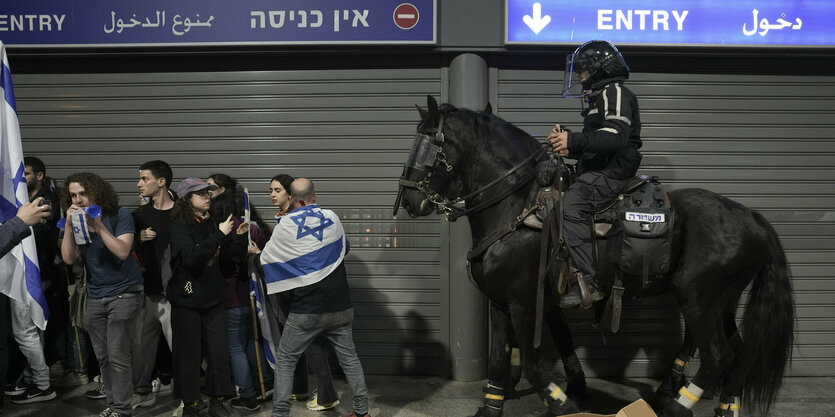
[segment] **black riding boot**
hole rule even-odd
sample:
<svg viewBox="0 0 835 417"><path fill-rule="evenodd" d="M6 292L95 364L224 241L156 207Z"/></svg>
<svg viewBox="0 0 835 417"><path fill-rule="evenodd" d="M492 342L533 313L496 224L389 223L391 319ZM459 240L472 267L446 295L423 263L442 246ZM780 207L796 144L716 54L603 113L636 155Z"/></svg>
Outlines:
<svg viewBox="0 0 835 417"><path fill-rule="evenodd" d="M582 305L582 297L580 285L580 280L583 280L590 295L591 302L587 305L583 305L584 309L590 307L593 303L601 300L604 298L604 294L599 288L594 278L582 274L578 272L577 275L578 281L577 285L574 285L569 292L561 296L560 301L560 307L564 309L576 308Z"/></svg>

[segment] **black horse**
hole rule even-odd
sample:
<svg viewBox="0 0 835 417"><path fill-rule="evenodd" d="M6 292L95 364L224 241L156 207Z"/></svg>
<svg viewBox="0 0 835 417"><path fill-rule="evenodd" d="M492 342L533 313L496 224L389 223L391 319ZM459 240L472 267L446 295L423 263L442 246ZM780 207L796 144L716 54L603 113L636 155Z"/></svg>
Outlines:
<svg viewBox="0 0 835 417"><path fill-rule="evenodd" d="M656 291L673 291L686 324L684 344L665 383L658 389L659 416L692 416L690 409L703 390L721 389L718 416L729 415L742 404L757 415L766 414L773 403L793 348L794 310L790 273L785 255L776 232L760 214L720 195L701 189L681 189L668 194L677 217L672 233L672 265ZM418 108L421 118L415 144L405 168L395 209L401 204L412 217L426 216L436 210L452 218L466 213L471 226L473 243L483 242L496 231L516 221L516 217L529 205L536 182L532 180L535 162L547 157L542 145L530 135L486 111L475 112L446 104L440 107L430 95L427 110ZM541 231L521 226L491 244L469 266L477 287L489 298L492 332L489 380L484 406L478 409L475 416L499 417L509 379L510 348L518 343L525 375L554 415L578 412L577 403L560 388L560 380L554 373L554 356L544 354L545 345L535 348L536 302ZM548 299L543 316L562 355L572 355L570 339L557 308L558 300ZM682 370L697 348L701 353L701 367L687 386ZM752 283L742 321L743 344L734 317L742 291ZM567 372L569 395L573 385L583 390L582 370L577 365ZM614 265L600 264L600 274L612 273ZM465 209L455 208L463 200Z"/></svg>

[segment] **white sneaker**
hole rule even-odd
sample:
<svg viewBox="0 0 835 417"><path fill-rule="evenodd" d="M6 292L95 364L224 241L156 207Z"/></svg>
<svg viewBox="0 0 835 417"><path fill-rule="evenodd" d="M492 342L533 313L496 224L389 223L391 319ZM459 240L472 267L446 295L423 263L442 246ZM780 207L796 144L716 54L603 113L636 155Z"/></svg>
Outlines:
<svg viewBox="0 0 835 417"><path fill-rule="evenodd" d="M172 415L174 417L178 417L182 416L184 408L184 403L181 401L179 405L174 411Z"/></svg>
<svg viewBox="0 0 835 417"><path fill-rule="evenodd" d="M169 395L173 393L173 380L168 384L163 384L159 378L155 378L151 383L152 387L152 392L156 395L162 396Z"/></svg>
<svg viewBox="0 0 835 417"><path fill-rule="evenodd" d="M339 403L338 399L331 403L318 403L318 390L314 390L313 397L311 400L306 403L306 408L312 411L323 411L330 410L336 407Z"/></svg>

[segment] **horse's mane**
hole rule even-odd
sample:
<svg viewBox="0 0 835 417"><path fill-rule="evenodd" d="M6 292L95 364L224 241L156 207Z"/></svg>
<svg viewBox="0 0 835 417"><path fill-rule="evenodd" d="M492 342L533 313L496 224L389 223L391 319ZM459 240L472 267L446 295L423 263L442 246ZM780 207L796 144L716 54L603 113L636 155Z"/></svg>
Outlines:
<svg viewBox="0 0 835 417"><path fill-rule="evenodd" d="M496 141L501 140L505 142L509 145L517 148L521 155L528 155L541 149L542 145L528 133L501 118L490 113L473 111L459 108L447 103L443 104L439 107L440 112L445 114L449 117L454 117L469 125L475 135L486 140Z"/></svg>

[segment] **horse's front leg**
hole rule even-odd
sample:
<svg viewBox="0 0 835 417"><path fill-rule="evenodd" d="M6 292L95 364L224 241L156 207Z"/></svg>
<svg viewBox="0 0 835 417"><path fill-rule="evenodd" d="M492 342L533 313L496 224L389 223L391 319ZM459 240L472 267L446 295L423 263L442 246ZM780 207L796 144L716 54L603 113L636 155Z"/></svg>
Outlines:
<svg viewBox="0 0 835 417"><path fill-rule="evenodd" d="M491 334L490 359L488 373L488 382L484 395L483 406L478 409L474 417L502 417L506 392L511 392L515 384L510 371L510 362L513 343L513 333L508 313L491 301L489 311L491 322Z"/></svg>
<svg viewBox="0 0 835 417"><path fill-rule="evenodd" d="M514 332L519 343L522 366L529 381L546 404L550 413L556 416L580 412L574 401L566 395L564 382L559 380L554 372L556 359L544 354L544 346L533 348L533 340L535 317L535 312L530 306L515 302L511 302L510 307L511 320Z"/></svg>
<svg viewBox="0 0 835 417"><path fill-rule="evenodd" d="M546 311L545 318L558 351L562 360L567 382L566 394L580 406L587 396L585 375L580 362L575 351L572 336L570 330L564 320L562 310L557 307L552 307Z"/></svg>

